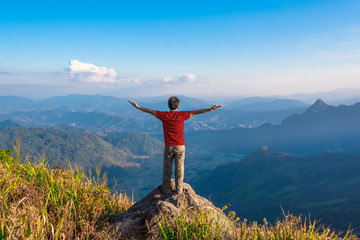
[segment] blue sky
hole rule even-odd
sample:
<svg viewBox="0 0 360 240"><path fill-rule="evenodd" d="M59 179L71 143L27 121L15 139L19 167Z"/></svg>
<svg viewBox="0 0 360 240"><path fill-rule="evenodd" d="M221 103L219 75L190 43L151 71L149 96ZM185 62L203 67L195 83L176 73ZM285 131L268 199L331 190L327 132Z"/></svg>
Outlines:
<svg viewBox="0 0 360 240"><path fill-rule="evenodd" d="M88 94L99 94L130 97L172 94L182 94L194 96L225 95L261 95L288 94L303 92L329 91L340 88L360 88L360 0L327 0L309 1L305 0L243 1L21 1L0 0L0 95L15 95L37 98L75 93Z"/></svg>

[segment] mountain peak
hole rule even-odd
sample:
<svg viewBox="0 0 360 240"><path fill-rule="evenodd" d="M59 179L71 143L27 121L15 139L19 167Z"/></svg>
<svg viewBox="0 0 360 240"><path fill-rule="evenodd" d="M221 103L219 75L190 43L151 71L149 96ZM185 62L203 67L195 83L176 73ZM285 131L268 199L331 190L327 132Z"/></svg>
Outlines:
<svg viewBox="0 0 360 240"><path fill-rule="evenodd" d="M317 112L322 112L327 110L328 109L328 105L323 101L320 99L318 99L308 110L308 111Z"/></svg>

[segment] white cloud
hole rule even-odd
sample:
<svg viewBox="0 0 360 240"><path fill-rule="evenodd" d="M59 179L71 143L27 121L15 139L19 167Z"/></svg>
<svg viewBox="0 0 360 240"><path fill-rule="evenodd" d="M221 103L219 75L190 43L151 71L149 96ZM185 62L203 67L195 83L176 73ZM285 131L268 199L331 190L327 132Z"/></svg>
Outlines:
<svg viewBox="0 0 360 240"><path fill-rule="evenodd" d="M127 79L126 78L127 82L132 83L139 85L143 83L143 80L138 78L132 78L130 79L131 78Z"/></svg>
<svg viewBox="0 0 360 240"><path fill-rule="evenodd" d="M190 82L194 82L196 79L196 75L192 74L188 74L180 76L177 79L177 81L183 83Z"/></svg>
<svg viewBox="0 0 360 240"><path fill-rule="evenodd" d="M162 80L162 82L165 82L166 84L170 84L169 86L171 86L171 84L186 84L184 83L194 82L196 79L197 78L196 75L192 74L187 74L179 76L178 76L174 78L167 77L163 77Z"/></svg>
<svg viewBox="0 0 360 240"><path fill-rule="evenodd" d="M169 82L174 80L173 79L169 77L163 77L163 79L161 79L165 82Z"/></svg>
<svg viewBox="0 0 360 240"><path fill-rule="evenodd" d="M121 83L126 85L130 85L136 86L141 85L156 86L160 86L164 84L171 85L180 85L188 83L193 83L198 77L194 74L187 74L175 76L171 77L165 76L161 78L136 78L118 77L115 70L104 67L100 67L90 63L79 62L81 61L74 59L69 61L69 65L65 72L66 76L70 78L70 80L79 82L112 83Z"/></svg>
<svg viewBox="0 0 360 240"><path fill-rule="evenodd" d="M107 82L111 83L115 82L117 74L115 70L104 67L100 67L90 63L84 63L74 59L69 61L69 66L66 70L66 71L69 75L71 79L71 80L83 82Z"/></svg>
<svg viewBox="0 0 360 240"><path fill-rule="evenodd" d="M140 79L142 80L138 83L141 84L147 84L153 86L163 86L170 87L174 85L181 85L194 82L197 78L197 76L193 74L187 74L183 75L172 77L165 76L161 78L156 79Z"/></svg>

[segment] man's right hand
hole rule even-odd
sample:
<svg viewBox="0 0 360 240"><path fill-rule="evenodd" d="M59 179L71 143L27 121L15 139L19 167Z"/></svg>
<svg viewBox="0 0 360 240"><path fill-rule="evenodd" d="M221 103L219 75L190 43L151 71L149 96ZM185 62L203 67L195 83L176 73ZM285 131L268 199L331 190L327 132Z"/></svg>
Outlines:
<svg viewBox="0 0 360 240"><path fill-rule="evenodd" d="M212 112L214 110L222 107L222 105L215 105L210 108Z"/></svg>

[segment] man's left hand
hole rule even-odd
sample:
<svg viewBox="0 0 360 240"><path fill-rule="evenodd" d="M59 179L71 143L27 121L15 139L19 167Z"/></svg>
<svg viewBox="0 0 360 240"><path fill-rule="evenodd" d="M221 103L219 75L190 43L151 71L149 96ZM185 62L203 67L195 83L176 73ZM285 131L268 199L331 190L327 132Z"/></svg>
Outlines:
<svg viewBox="0 0 360 240"><path fill-rule="evenodd" d="M135 108L139 109L140 108L138 104L134 101L132 101L128 100L130 104L132 104Z"/></svg>

